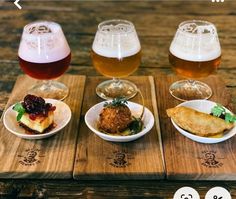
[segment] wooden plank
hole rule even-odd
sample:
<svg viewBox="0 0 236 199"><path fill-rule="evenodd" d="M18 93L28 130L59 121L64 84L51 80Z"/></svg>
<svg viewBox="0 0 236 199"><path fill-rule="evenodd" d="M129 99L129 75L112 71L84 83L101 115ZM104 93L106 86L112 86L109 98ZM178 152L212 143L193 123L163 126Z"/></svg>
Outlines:
<svg viewBox="0 0 236 199"><path fill-rule="evenodd" d="M64 101L70 106L72 113L72 118L69 124L60 132L54 136L46 139L38 140L25 140L17 137L6 130L1 119L0 128L0 178L64 178L71 178L72 176L73 166L75 153L77 134L77 129L79 122L84 87L85 81L85 77L83 76L64 75L59 80L67 85L70 90L69 96ZM29 87L37 81L25 76L20 76L17 80L7 105L7 107L23 99ZM35 160L28 163L24 161L28 151L32 151L36 152Z"/></svg>
<svg viewBox="0 0 236 199"><path fill-rule="evenodd" d="M235 165L236 159L235 155L236 151L236 136L235 136L227 141L217 144L203 144L195 142L185 137L178 132L171 123L171 122L166 113L166 108L174 107L181 102L176 100L169 94L168 89L171 83L179 79L173 75L167 76L156 76L155 78L158 106L160 115L162 137L167 176L168 179L189 180L236 180L236 169ZM216 76L210 76L209 78L203 79L213 90L213 95L210 100L223 104L227 107L232 108L231 101L231 97L222 80ZM205 154L208 153L213 154L215 157L216 164L212 165L208 164Z"/></svg>
<svg viewBox="0 0 236 199"><path fill-rule="evenodd" d="M174 0L168 1L164 0L152 1L144 1L140 0L132 1L120 1L114 0L106 1L102 0L90 1L72 1L74 0L66 1L60 1L58 4L58 0L52 0L48 1L40 0L32 0L28 1L22 1L21 4L23 8L32 12L36 10L41 10L54 12L64 12L67 14L71 12L79 12L90 13L95 11L99 14L105 10L108 13L113 13L115 8L117 13L127 14L136 13L144 13L142 14L150 13L154 13L158 11L158 14L163 15L174 14L205 15L221 15L234 14L235 12L234 8L235 2L234 0L227 0L222 3L212 3L211 1L197 0L193 2L188 2L185 0ZM12 2L4 2L0 8L0 10L13 10L16 8L12 6ZM114 7L114 4L119 5L112 9L106 9ZM177 9L181 7L183 9Z"/></svg>
<svg viewBox="0 0 236 199"><path fill-rule="evenodd" d="M61 24L66 34L89 35L94 35L96 31L98 24L103 21L112 18L120 18L129 20L133 22L140 36L173 36L176 29L181 22L186 20L199 19L203 19L214 23L222 35L233 36L235 32L234 21L234 12L231 16L231 13L224 15L208 15L206 14L198 15L182 13L177 15L170 11L172 13L161 15L158 11L154 12L148 12L144 14L140 18L140 12L135 12L123 13L115 12L117 7L121 4L114 3L114 5L108 7L99 13L98 17L97 7L90 7L90 11L89 16L84 10L73 12L69 12L65 15L62 16L60 12L53 12L53 20ZM22 32L22 28L27 24L33 21L40 20L52 20L52 10L45 10L43 13L42 10L33 10L22 9L21 12L15 12L15 9L11 10L0 10L0 17L0 23L2 23L0 30L1 34L4 34L4 30L9 30L8 33L19 37ZM224 5L222 3L220 7L218 4L218 9L221 9ZM8 23L4 23L6 18L8 19ZM236 7L235 2L231 7ZM111 12L105 12L110 8ZM189 8L189 12L191 13L191 8ZM151 2L154 4L159 2ZM203 7L199 6L199 10ZM38 5L33 5L35 8ZM17 44L12 43L13 46ZM150 23L145 23L148 21ZM205 6L209 3L209 1Z"/></svg>
<svg viewBox="0 0 236 199"><path fill-rule="evenodd" d="M149 108L154 113L156 124L151 131L145 136L135 141L127 143L114 143L103 140L90 131L83 120L80 126L77 147L76 158L74 168L74 178L79 180L84 179L93 179L97 180L106 179L162 179L164 176L161 148L159 141L160 141L160 136L158 114L155 97L155 92L153 78L150 76L141 76L139 77L132 77L128 78L136 84L144 96L145 100L145 106ZM102 100L96 96L95 88L98 83L105 79L101 77L91 77L87 79L82 110L82 115L83 117L88 109L95 104ZM124 153L127 164L122 167L116 167L113 163L115 158L114 156L119 152ZM136 96L132 101L141 103L141 96Z"/></svg>
<svg viewBox="0 0 236 199"><path fill-rule="evenodd" d="M173 199L175 191L184 186L190 186L197 190L199 194L201 199L204 199L207 191L213 187L218 186L224 187L229 190L232 197L232 199L236 199L236 181L232 182L222 181L218 182L210 181L190 181L192 182L157 180L141 180L143 181L135 180L111 181L107 179L103 181L86 181L64 180L59 181L53 180L11 180L6 181L0 180L0 190L4 190L0 194L3 198L35 199L38 198L59 198L82 199L86 198L107 199L115 198L128 199Z"/></svg>

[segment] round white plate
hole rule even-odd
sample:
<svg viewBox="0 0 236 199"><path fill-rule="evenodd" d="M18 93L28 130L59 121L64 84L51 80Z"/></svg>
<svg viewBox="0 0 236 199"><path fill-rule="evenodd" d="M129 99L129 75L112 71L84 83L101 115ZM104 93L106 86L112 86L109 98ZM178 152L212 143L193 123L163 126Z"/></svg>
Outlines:
<svg viewBox="0 0 236 199"><path fill-rule="evenodd" d="M20 126L16 119L17 112L12 109L14 105L10 106L5 112L3 118L3 122L8 131L19 137L26 139L41 139L49 137L57 133L58 132L68 124L71 118L71 111L68 105L61 101L53 99L45 99L46 103L50 103L54 106L56 106L56 110L54 112L54 121L56 125L57 126L50 131L46 133L40 134L29 134L25 133L25 129Z"/></svg>
<svg viewBox="0 0 236 199"><path fill-rule="evenodd" d="M102 110L105 102L102 102L95 105L88 110L85 116L85 120L86 124L89 128L91 130L97 135L103 139L108 141L117 142L127 142L135 140L143 136L151 130L154 124L154 119L153 115L149 109L145 108L144 110L144 114L142 119L144 127L143 130L138 133L133 135L121 136L106 134L102 132L98 131L97 124L99 120L99 114ZM139 117L141 113L142 109L142 105L128 101L127 105L131 111L132 115L136 117Z"/></svg>
<svg viewBox="0 0 236 199"><path fill-rule="evenodd" d="M171 121L175 128L183 135L197 142L204 143L209 143L209 144L222 142L229 139L236 134L236 125L230 130L227 132L225 132L223 137L219 138L215 138L203 137L192 134L187 131L186 131L180 127L171 119ZM183 106L191 108L196 110L202 112L209 114L211 111L211 110L216 104L215 102L207 100L189 100L191 101L187 101L180 104L177 106ZM224 107L226 109L226 113L227 112L234 114L226 108Z"/></svg>

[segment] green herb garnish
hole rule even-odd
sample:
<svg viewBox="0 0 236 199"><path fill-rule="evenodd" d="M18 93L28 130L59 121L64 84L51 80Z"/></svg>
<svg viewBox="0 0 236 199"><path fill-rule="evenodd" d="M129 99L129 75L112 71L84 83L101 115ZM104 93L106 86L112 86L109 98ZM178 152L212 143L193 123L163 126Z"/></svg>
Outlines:
<svg viewBox="0 0 236 199"><path fill-rule="evenodd" d="M127 99L122 97L119 97L114 99L110 102L105 102L104 107L115 107L124 105L128 104Z"/></svg>
<svg viewBox="0 0 236 199"><path fill-rule="evenodd" d="M236 122L236 116L234 115L229 114L231 113L226 113L225 116L225 121L228 122L232 123Z"/></svg>
<svg viewBox="0 0 236 199"><path fill-rule="evenodd" d="M220 104L218 104L212 108L211 111L212 115L220 118L225 118L223 119L227 122L231 122L230 123L236 122L236 116L229 113L226 113L226 109Z"/></svg>
<svg viewBox="0 0 236 199"><path fill-rule="evenodd" d="M222 115L225 115L226 112L224 107L222 105L218 104L212 108L211 111L211 112L214 116L219 117Z"/></svg>
<svg viewBox="0 0 236 199"><path fill-rule="evenodd" d="M137 118L133 117L133 121L130 123L129 127L131 134L135 134L139 133L142 129L143 127L143 123L141 119L139 118Z"/></svg>
<svg viewBox="0 0 236 199"><path fill-rule="evenodd" d="M13 110L16 110L14 111L18 112L16 120L17 118L17 121L20 121L21 118L25 112L26 112L24 107L23 107L21 103L17 102L19 103L17 103L14 105Z"/></svg>

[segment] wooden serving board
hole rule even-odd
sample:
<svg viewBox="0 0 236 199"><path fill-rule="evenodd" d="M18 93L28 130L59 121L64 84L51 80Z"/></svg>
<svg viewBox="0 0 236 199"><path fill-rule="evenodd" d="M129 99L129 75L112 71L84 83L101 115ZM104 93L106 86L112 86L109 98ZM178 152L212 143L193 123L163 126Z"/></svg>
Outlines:
<svg viewBox="0 0 236 199"><path fill-rule="evenodd" d="M176 100L170 95L168 90L171 83L179 79L175 76L155 76L156 91L160 120L162 136L163 146L167 177L168 179L189 180L236 180L236 136L224 142L216 144L203 144L192 141L181 134L176 130L167 116L166 111L167 108L175 107L181 101ZM216 76L210 76L209 78L203 79L213 90L213 95L210 100L220 103L227 107L230 107L231 96L227 91L223 81Z"/></svg>
<svg viewBox="0 0 236 199"><path fill-rule="evenodd" d="M152 77L138 76L140 77L131 77L128 79L136 84L144 96L145 100L145 106L149 108L155 115L155 125L151 131L143 137L135 141L127 143L114 143L106 141L97 136L91 131L89 130L84 121L81 121L79 131L75 164L74 167L74 179L93 179L97 180L106 179L164 179L164 169L160 141L160 132L158 114L155 95L154 81ZM96 96L95 89L98 84L105 79L101 77L88 77L86 84L82 110L82 116L84 116L88 109L97 103L103 101L98 97ZM138 95L134 98L130 100L142 104L141 97ZM122 156L122 161L119 165L117 161L118 156Z"/></svg>
<svg viewBox="0 0 236 199"><path fill-rule="evenodd" d="M55 135L46 139L38 140L25 140L17 137L6 130L1 119L0 126L0 178L42 178L59 179L72 178L73 167L76 147L76 143L82 102L85 82L85 76L65 75L58 80L68 85L70 91L69 96L63 101L68 104L72 112L72 118L68 125L62 130ZM25 76L19 76L16 82L13 90L6 107L8 107L16 102L21 101L26 94L28 89L37 81Z"/></svg>

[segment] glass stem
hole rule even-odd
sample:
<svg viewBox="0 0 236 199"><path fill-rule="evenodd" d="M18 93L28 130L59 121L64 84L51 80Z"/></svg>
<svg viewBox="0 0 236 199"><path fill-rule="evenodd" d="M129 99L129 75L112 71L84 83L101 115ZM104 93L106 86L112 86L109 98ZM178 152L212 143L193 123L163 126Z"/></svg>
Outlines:
<svg viewBox="0 0 236 199"><path fill-rule="evenodd" d="M190 86L193 86L194 88L195 84L195 80L188 79L188 84L189 82Z"/></svg>
<svg viewBox="0 0 236 199"><path fill-rule="evenodd" d="M118 78L113 78L113 87L120 87L121 83L120 79Z"/></svg>
<svg viewBox="0 0 236 199"><path fill-rule="evenodd" d="M52 82L52 80L43 80L43 84L44 83L49 86L51 86Z"/></svg>
<svg viewBox="0 0 236 199"><path fill-rule="evenodd" d="M52 80L43 80L43 85L45 85L41 88L45 91L51 90L50 89L52 84Z"/></svg>
<svg viewBox="0 0 236 199"><path fill-rule="evenodd" d="M202 95L202 92L200 88L199 89L199 85L198 87L195 80L188 79L188 81L190 88L193 88L195 90L198 95Z"/></svg>

